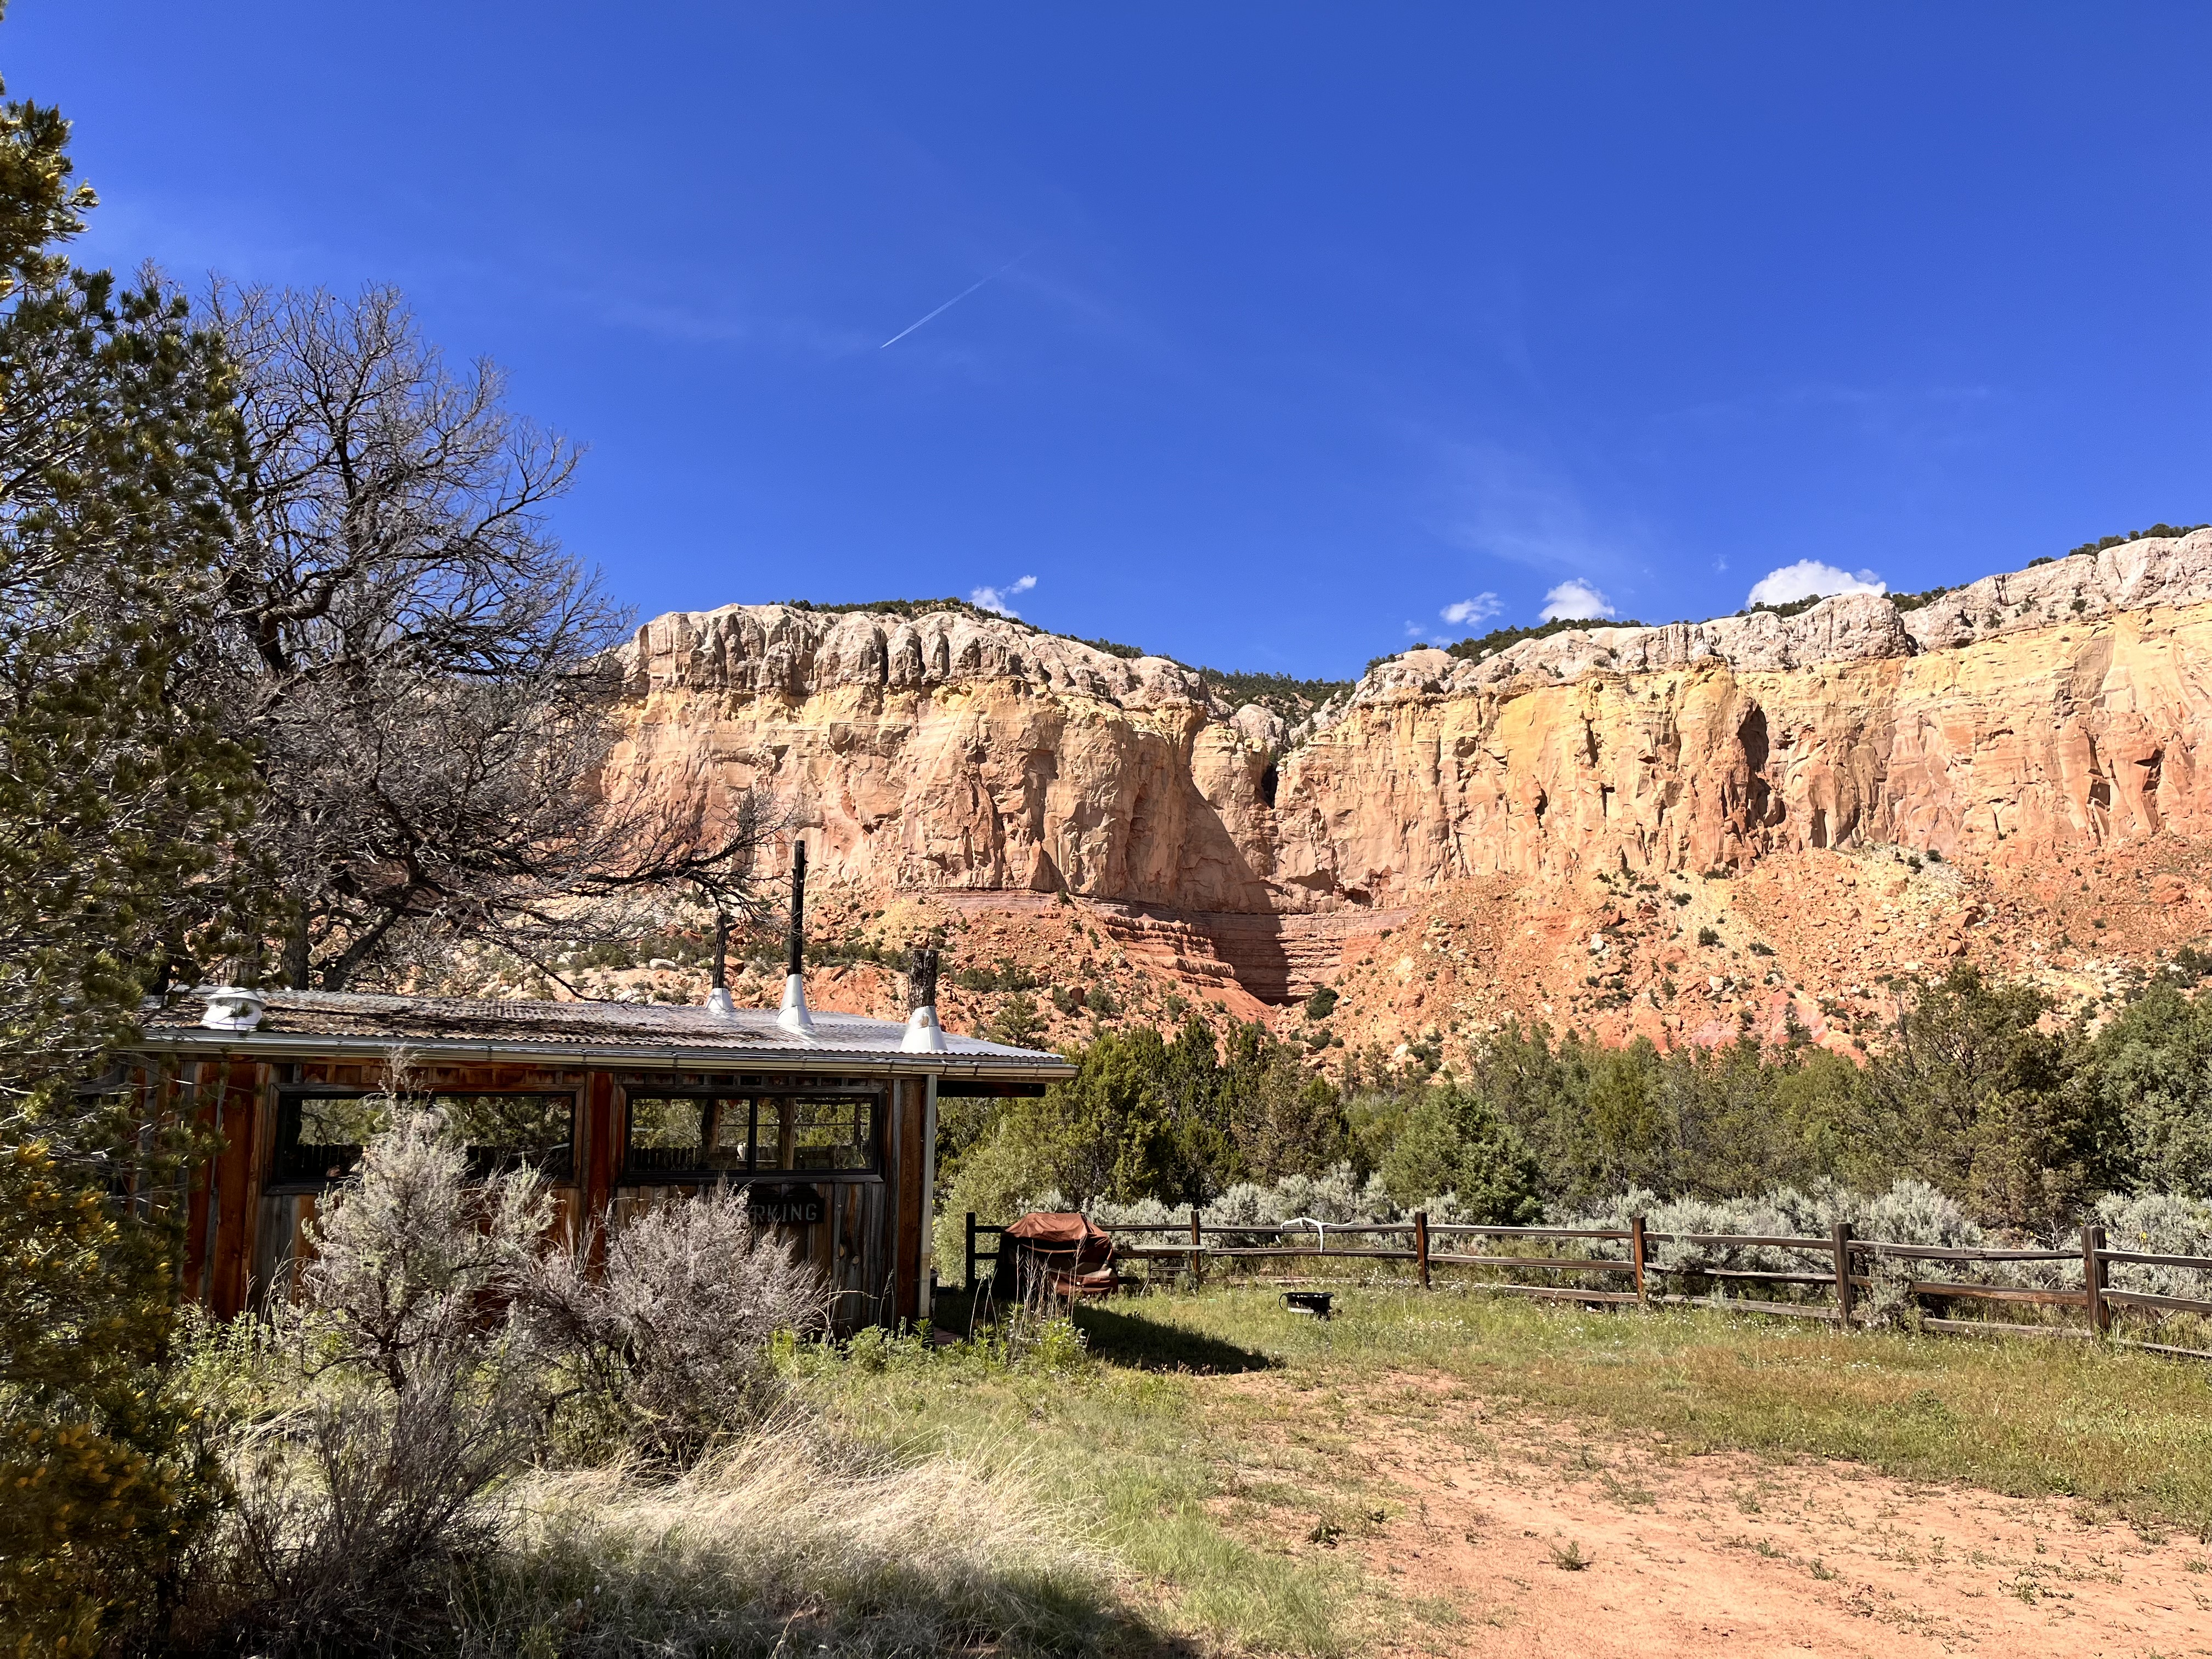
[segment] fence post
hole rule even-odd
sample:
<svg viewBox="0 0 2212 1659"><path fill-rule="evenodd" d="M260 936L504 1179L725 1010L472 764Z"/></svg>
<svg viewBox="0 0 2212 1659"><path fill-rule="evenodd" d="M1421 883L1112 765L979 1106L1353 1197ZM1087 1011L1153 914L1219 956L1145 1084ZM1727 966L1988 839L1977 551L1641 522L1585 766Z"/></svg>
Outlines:
<svg viewBox="0 0 2212 1659"><path fill-rule="evenodd" d="M2090 1223L2082 1227L2081 1237L2087 1312L2093 1334L2102 1338L2111 1328L2111 1310L2103 1294L2107 1284L2108 1265L2104 1259L2104 1231L2100 1224Z"/></svg>
<svg viewBox="0 0 2212 1659"><path fill-rule="evenodd" d="M1418 1212L1413 1215L1415 1247L1419 1282L1424 1291L1431 1288L1430 1243L1427 1212Z"/></svg>
<svg viewBox="0 0 2212 1659"><path fill-rule="evenodd" d="M972 1296L976 1289L976 1216L975 1212L968 1212L965 1217L965 1241L964 1283L967 1291Z"/></svg>
<svg viewBox="0 0 2212 1659"><path fill-rule="evenodd" d="M1851 1279L1853 1230L1849 1220L1838 1220L1833 1224L1832 1236L1838 1326L1847 1330L1853 1322L1856 1298L1856 1290Z"/></svg>
<svg viewBox="0 0 2212 1659"><path fill-rule="evenodd" d="M1646 1257L1645 1218L1640 1214L1630 1218L1630 1247L1634 1291L1640 1305L1647 1302L1645 1271Z"/></svg>
<svg viewBox="0 0 2212 1659"><path fill-rule="evenodd" d="M1190 1220L1190 1241L1193 1249L1188 1260L1189 1276L1194 1285L1201 1282L1202 1260L1200 1253L1202 1249L1201 1213L1200 1206L1194 1204L1192 1207Z"/></svg>

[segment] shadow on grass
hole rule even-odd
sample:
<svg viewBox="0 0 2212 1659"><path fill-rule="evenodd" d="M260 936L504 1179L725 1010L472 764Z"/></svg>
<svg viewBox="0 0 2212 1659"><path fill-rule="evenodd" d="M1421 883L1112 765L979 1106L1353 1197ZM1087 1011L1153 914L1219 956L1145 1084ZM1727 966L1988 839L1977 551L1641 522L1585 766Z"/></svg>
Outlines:
<svg viewBox="0 0 2212 1659"><path fill-rule="evenodd" d="M1230 1342L1151 1319L1140 1313L1126 1312L1096 1304L1077 1307L1074 1320L1085 1336L1091 1355L1107 1363L1134 1369L1227 1375L1272 1369L1277 1363L1264 1354Z"/></svg>

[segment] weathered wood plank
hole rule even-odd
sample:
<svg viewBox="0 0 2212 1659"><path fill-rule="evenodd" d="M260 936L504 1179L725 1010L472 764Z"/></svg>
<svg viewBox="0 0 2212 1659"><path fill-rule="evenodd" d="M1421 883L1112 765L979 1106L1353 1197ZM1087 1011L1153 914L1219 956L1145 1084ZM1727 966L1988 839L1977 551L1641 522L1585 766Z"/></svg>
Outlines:
<svg viewBox="0 0 2212 1659"><path fill-rule="evenodd" d="M2212 1258L2106 1250L2100 1250L2100 1260L2109 1264L2160 1266L2189 1269L2212 1273Z"/></svg>
<svg viewBox="0 0 2212 1659"><path fill-rule="evenodd" d="M1633 1262L1597 1258L1491 1256L1480 1256L1431 1252L1430 1261L1442 1264L1570 1271L1600 1271L1633 1273L1635 1269Z"/></svg>
<svg viewBox="0 0 2212 1659"><path fill-rule="evenodd" d="M2063 1340L2090 1340L2094 1334L2086 1327L2057 1325L2027 1325L2004 1322L1924 1317L1919 1322L1924 1328L1955 1334L2045 1337Z"/></svg>
<svg viewBox="0 0 2212 1659"><path fill-rule="evenodd" d="M2142 1292L2108 1289L2101 1292L2102 1299L2108 1304L2164 1310L2212 1315L2212 1300L2179 1297Z"/></svg>

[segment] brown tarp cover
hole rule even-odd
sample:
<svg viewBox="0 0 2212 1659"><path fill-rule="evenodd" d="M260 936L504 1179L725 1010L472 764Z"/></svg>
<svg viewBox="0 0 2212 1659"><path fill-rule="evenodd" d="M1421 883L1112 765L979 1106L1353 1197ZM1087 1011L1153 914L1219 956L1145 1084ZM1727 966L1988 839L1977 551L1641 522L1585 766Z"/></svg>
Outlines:
<svg viewBox="0 0 2212 1659"><path fill-rule="evenodd" d="M1006 1228L1005 1237L1018 1242L1018 1249L1033 1271L1041 1270L1051 1291L1062 1296L1110 1294L1118 1285L1118 1273L1114 1264L1115 1248L1109 1235L1079 1212L1037 1212L1028 1213Z"/></svg>

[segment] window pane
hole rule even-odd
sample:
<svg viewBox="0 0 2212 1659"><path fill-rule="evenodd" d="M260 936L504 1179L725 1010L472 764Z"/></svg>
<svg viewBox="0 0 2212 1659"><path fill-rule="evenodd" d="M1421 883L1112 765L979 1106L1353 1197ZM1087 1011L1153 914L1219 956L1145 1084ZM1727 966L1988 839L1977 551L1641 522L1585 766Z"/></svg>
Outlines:
<svg viewBox="0 0 2212 1659"><path fill-rule="evenodd" d="M574 1094L441 1093L428 1097L424 1103L444 1115L449 1132L461 1139L466 1148L471 1173L482 1174L527 1164L556 1178L570 1173Z"/></svg>
<svg viewBox="0 0 2212 1659"><path fill-rule="evenodd" d="M757 1170L781 1168L782 1143L781 1103L773 1097L750 1101L729 1103L732 1112L748 1114L757 1127L757 1150L750 1167Z"/></svg>
<svg viewBox="0 0 2212 1659"><path fill-rule="evenodd" d="M805 1099L775 1095L757 1097L630 1096L627 1172L633 1180L659 1176L695 1178L716 1175L871 1170L876 1168L874 1097Z"/></svg>
<svg viewBox="0 0 2212 1659"><path fill-rule="evenodd" d="M343 1178L358 1164L364 1143L388 1126L391 1102L383 1096L333 1097L296 1097L280 1106L280 1143L277 1152L277 1177L287 1181L327 1181Z"/></svg>
<svg viewBox="0 0 2212 1659"><path fill-rule="evenodd" d="M631 1097L629 1105L629 1127L628 1166L632 1171L648 1174L702 1174L744 1171L753 1166L753 1136L750 1104L747 1100L690 1097Z"/></svg>
<svg viewBox="0 0 2212 1659"><path fill-rule="evenodd" d="M696 1150L699 1139L702 1110L708 1103L691 1098L631 1098L629 1103L629 1136L632 1151Z"/></svg>
<svg viewBox="0 0 2212 1659"><path fill-rule="evenodd" d="M862 1170L873 1166L873 1099L867 1097L790 1101L793 1118L793 1156L787 1166L799 1170Z"/></svg>
<svg viewBox="0 0 2212 1659"><path fill-rule="evenodd" d="M479 1177L526 1163L558 1179L570 1175L574 1097L567 1092L525 1094L446 1093L408 1098L407 1108L436 1109L466 1150L470 1174ZM364 1144L390 1123L391 1101L384 1095L331 1096L301 1094L280 1097L276 1178L287 1182L327 1182L343 1178L357 1166Z"/></svg>

